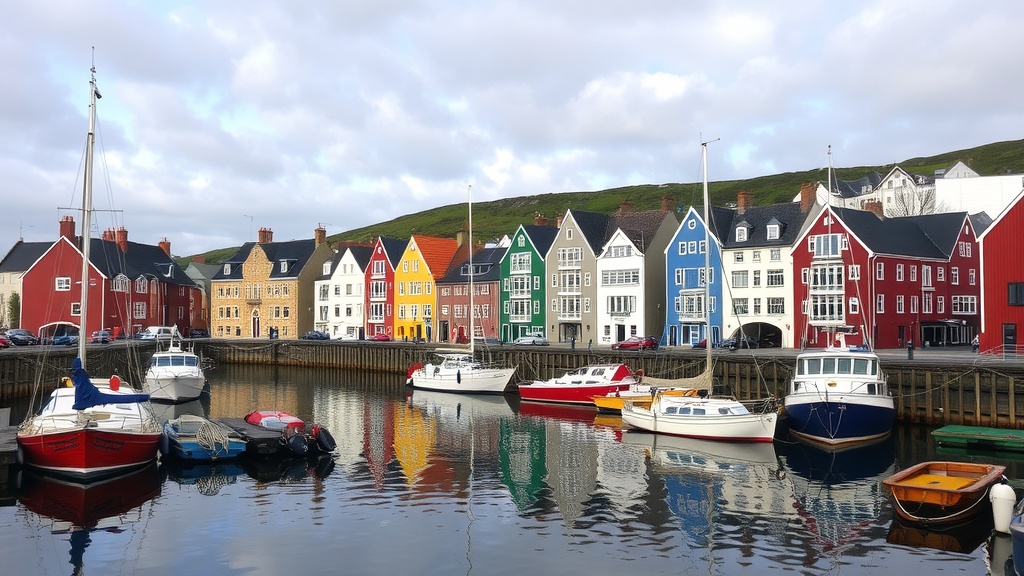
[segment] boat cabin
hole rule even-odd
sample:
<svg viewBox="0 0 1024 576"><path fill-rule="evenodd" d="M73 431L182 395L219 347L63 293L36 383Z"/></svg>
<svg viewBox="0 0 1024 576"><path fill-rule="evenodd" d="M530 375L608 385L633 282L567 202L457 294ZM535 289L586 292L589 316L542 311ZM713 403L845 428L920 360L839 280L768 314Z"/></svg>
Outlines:
<svg viewBox="0 0 1024 576"><path fill-rule="evenodd" d="M864 355L851 352L838 354L811 354L798 356L795 375L791 392L799 392L809 389L821 390L821 385L836 392L847 392L874 395L887 395L888 391L884 378L880 373L878 357L872 354Z"/></svg>

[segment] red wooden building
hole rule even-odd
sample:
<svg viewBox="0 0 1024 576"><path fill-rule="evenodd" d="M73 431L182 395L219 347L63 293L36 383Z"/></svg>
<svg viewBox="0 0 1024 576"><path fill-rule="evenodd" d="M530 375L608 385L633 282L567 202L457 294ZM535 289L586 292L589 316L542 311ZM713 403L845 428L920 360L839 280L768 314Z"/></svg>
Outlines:
<svg viewBox="0 0 1024 576"><path fill-rule="evenodd" d="M844 333L846 345L867 345L877 348L898 348L911 343L915 346L968 345L977 331L979 323L978 301L980 296L979 256L974 225L966 213L949 213L884 219L877 212L826 207L793 247L795 300L803 304L794 311L799 338L806 346L825 347L834 332Z"/></svg>
<svg viewBox="0 0 1024 576"><path fill-rule="evenodd" d="M1024 236L1024 193L1022 191L979 237L981 258L980 273L982 280L982 316L979 340L981 350L1011 354L1024 353L1019 347L1018 332L1024 323Z"/></svg>
<svg viewBox="0 0 1024 576"><path fill-rule="evenodd" d="M75 222L70 216L60 221L60 238L24 273L21 318L21 325L45 338L62 333L78 333L87 339L94 330L109 329L115 336L134 333L150 325L176 326L183 335L201 318L202 291L170 255L170 243L164 239L158 247L128 241L128 232L123 228L105 231L102 239L91 239L87 326L80 326L82 255L75 233Z"/></svg>

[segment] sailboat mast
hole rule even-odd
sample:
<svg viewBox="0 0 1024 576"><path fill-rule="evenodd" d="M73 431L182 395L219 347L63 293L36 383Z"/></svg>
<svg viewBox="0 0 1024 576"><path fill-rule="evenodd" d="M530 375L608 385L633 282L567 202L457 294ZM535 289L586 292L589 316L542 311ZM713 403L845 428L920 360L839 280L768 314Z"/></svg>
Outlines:
<svg viewBox="0 0 1024 576"><path fill-rule="evenodd" d="M469 254L469 303L470 333L470 353L475 354L475 320L474 297L474 279L473 256L473 238L472 207L472 184L468 185L468 232Z"/></svg>
<svg viewBox="0 0 1024 576"><path fill-rule="evenodd" d="M706 356L706 371L711 365L711 350L713 345L710 304L710 284L711 278L710 249L710 238L709 199L707 169L707 142L701 142L702 152L701 158L703 179L703 203L705 238L704 296L704 307L706 322L705 348Z"/></svg>
<svg viewBox="0 0 1024 576"><path fill-rule="evenodd" d="M82 367L86 369L86 344L88 340L88 328L87 321L89 282L91 244L90 238L91 234L93 167L96 114L96 100L101 96L96 86L95 67L91 67L90 84L89 124L86 145L86 154L84 170L84 187L83 191L81 243L82 262L81 277L78 356L82 362Z"/></svg>

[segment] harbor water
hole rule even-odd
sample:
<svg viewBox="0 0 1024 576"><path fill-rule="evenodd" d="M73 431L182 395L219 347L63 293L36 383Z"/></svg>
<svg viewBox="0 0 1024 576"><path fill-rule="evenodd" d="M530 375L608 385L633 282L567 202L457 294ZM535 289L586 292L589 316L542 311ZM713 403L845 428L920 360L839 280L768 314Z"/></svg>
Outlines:
<svg viewBox="0 0 1024 576"><path fill-rule="evenodd" d="M857 575L910 573L1013 574L1009 536L993 536L991 514L954 529L932 533L899 523L882 491L881 480L899 469L928 459L985 461L1003 464L1019 498L1024 495L1024 460L1005 455L942 452L924 427L900 426L888 441L833 454L783 439L773 444L745 445L702 442L625 431L619 418L588 409L520 403L515 396L466 396L405 389L402 375L225 365L209 372L209 394L194 402L156 407L164 419L188 413L216 418L239 417L253 410L282 410L326 426L339 445L332 458L185 466L167 461L87 488L22 471L10 471L15 494L0 505L0 574L124 574L422 574L437 575L608 574L757 574ZM30 407L26 400L7 405L19 421Z"/></svg>

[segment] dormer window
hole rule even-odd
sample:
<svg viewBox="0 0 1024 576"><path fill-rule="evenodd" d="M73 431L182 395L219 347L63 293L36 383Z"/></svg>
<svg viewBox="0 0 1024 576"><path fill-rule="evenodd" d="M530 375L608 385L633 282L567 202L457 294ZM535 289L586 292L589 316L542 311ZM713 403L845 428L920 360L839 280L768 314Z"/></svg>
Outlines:
<svg viewBox="0 0 1024 576"><path fill-rule="evenodd" d="M289 269L288 261L280 261L280 265L279 267L280 273L287 273Z"/></svg>
<svg viewBox="0 0 1024 576"><path fill-rule="evenodd" d="M323 275L329 275L331 272L331 263L329 260L328 262L324 262L322 272Z"/></svg>
<svg viewBox="0 0 1024 576"><path fill-rule="evenodd" d="M226 262L223 266L223 274L226 275L230 275L231 273L231 264Z"/></svg>
<svg viewBox="0 0 1024 576"><path fill-rule="evenodd" d="M767 226L767 240L778 240L780 236L780 226L777 224L771 224Z"/></svg>
<svg viewBox="0 0 1024 576"><path fill-rule="evenodd" d="M735 239L738 242L743 242L747 241L748 235L748 231L746 227L741 226L736 228Z"/></svg>

